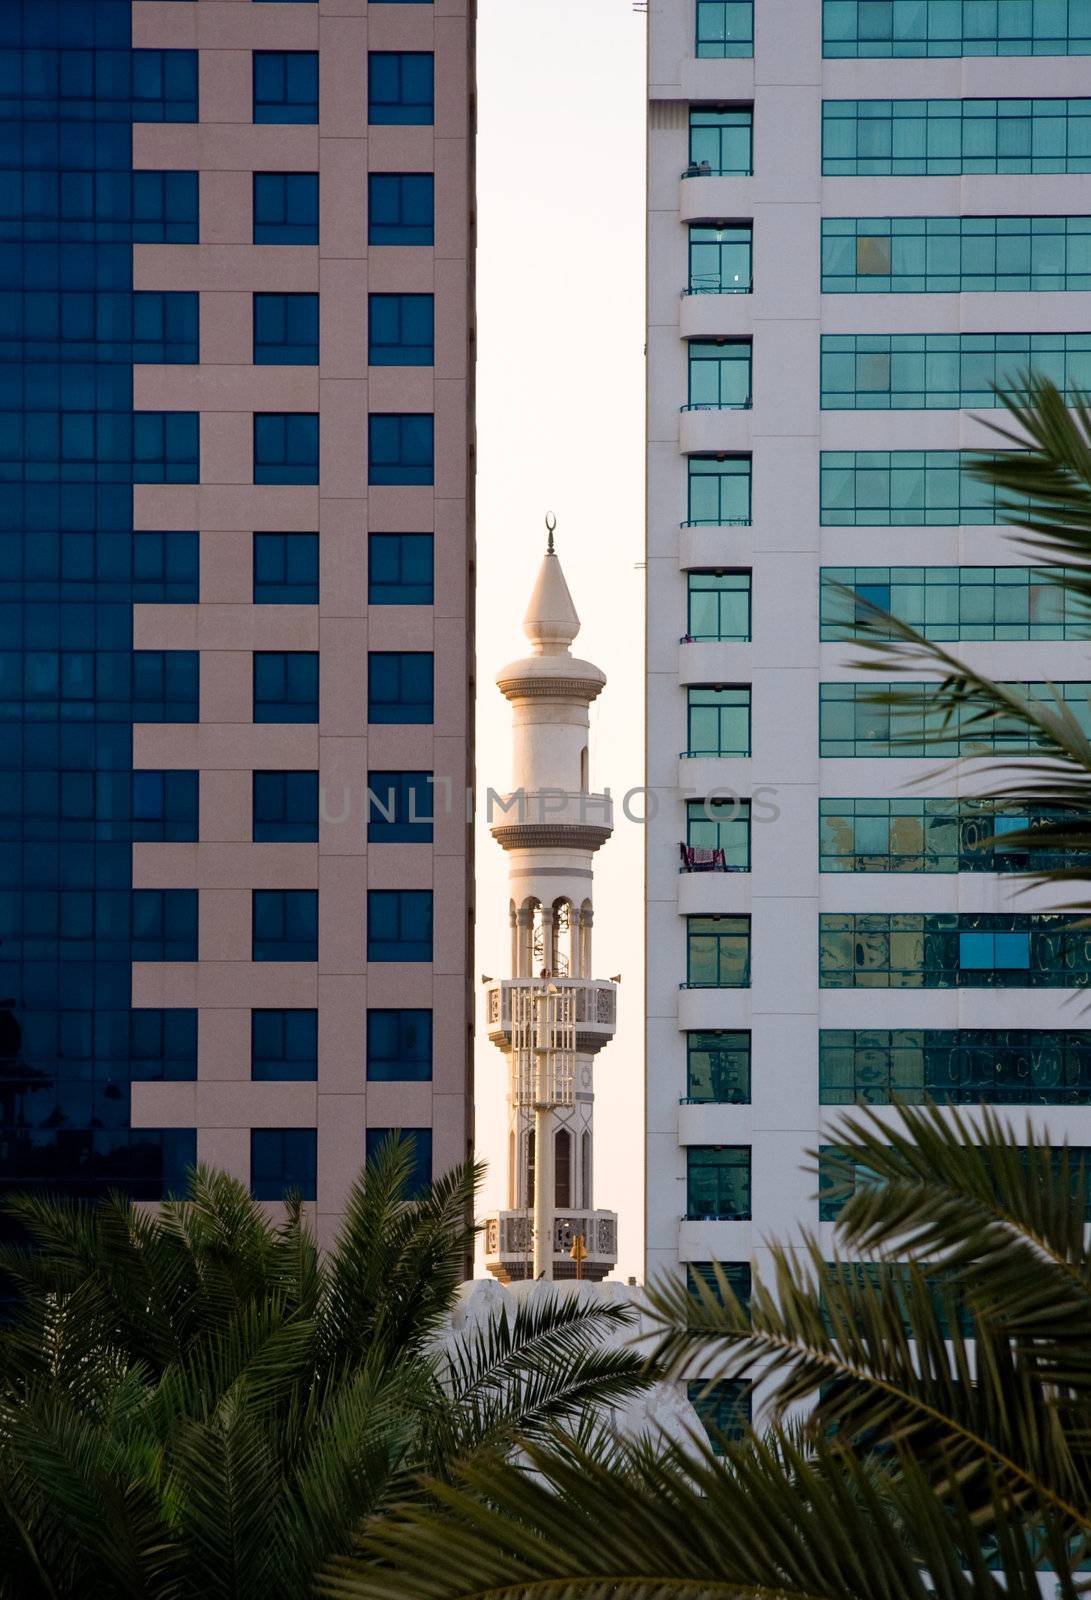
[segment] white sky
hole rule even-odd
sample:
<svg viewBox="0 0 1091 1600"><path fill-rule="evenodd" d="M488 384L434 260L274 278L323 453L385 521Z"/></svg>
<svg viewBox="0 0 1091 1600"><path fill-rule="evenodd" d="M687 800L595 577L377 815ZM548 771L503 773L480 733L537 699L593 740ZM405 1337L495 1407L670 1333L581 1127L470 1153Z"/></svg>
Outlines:
<svg viewBox="0 0 1091 1600"><path fill-rule="evenodd" d="M619 796L643 782L643 560L644 290L644 16L633 12L631 0L478 0L478 461L477 760L479 793L510 788L510 709L494 685L497 668L528 649L520 624L544 547L543 517L550 508L558 518L557 547L583 625L573 651L601 666L609 683L591 713L591 782ZM596 1062L595 1204L620 1213L618 1277L642 1276L643 1090L643 839L616 807L614 838L595 856L595 976L623 975L617 1036ZM482 1031L482 991L478 985L477 1152L491 1163L481 1211L504 1204L506 1121L504 1060ZM477 973L508 975L507 862L481 817L477 842Z"/></svg>

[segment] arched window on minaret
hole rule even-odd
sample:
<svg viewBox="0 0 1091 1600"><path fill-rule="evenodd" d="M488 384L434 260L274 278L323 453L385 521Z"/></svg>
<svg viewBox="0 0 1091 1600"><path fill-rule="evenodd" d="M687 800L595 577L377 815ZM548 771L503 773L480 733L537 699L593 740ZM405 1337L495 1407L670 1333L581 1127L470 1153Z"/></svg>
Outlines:
<svg viewBox="0 0 1091 1600"><path fill-rule="evenodd" d="M553 958L551 970L557 977L571 977L579 974L576 920L571 903L566 899L558 899L553 906Z"/></svg>
<svg viewBox="0 0 1091 1600"><path fill-rule="evenodd" d="M588 746L584 745L581 750L580 755L580 791L585 794L589 792L589 757Z"/></svg>
<svg viewBox="0 0 1091 1600"><path fill-rule="evenodd" d="M527 1208L533 1208L535 1189L535 1133L532 1128L526 1135L526 1202Z"/></svg>
<svg viewBox="0 0 1091 1600"><path fill-rule="evenodd" d="M585 1130L582 1135L581 1146L581 1204L584 1209L592 1209L593 1205L592 1186L592 1145L590 1131Z"/></svg>
<svg viewBox="0 0 1091 1600"><path fill-rule="evenodd" d="M567 1208L572 1204L571 1195L572 1163L572 1136L568 1130L561 1128L555 1136L555 1191L554 1206Z"/></svg>
<svg viewBox="0 0 1091 1600"><path fill-rule="evenodd" d="M516 915L516 958L514 975L520 978L537 977L543 964L540 958L540 938L541 910L538 901L529 897L519 909Z"/></svg>
<svg viewBox="0 0 1091 1600"><path fill-rule="evenodd" d="M512 1130L509 1134L508 1163L508 1209L515 1209L518 1203L517 1188L516 1133Z"/></svg>
<svg viewBox="0 0 1091 1600"><path fill-rule="evenodd" d="M593 971L591 942L592 937L593 910L590 900L585 900L579 910L578 945L578 956L579 960L578 975L584 977L590 977Z"/></svg>

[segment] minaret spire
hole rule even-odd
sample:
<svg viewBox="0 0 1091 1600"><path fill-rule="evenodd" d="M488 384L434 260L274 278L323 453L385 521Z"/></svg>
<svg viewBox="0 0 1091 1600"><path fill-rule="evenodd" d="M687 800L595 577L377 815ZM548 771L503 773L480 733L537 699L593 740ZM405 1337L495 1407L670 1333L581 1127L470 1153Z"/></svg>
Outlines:
<svg viewBox="0 0 1091 1600"><path fill-rule="evenodd" d="M513 780L511 793L500 798L490 831L509 857L509 915L512 938L511 977L490 983L486 992L488 1032L509 1065L508 1208L486 1221L486 1265L503 1281L533 1277L603 1279L617 1262L617 1214L595 1209L593 1190L593 1074L595 1057L615 1031L617 992L615 982L592 978L592 864L594 853L613 832L610 797L589 791L589 706L606 684L602 671L570 653L581 624L554 545L555 516L546 514L547 543L523 623L533 653L504 667L496 679L513 712Z"/></svg>

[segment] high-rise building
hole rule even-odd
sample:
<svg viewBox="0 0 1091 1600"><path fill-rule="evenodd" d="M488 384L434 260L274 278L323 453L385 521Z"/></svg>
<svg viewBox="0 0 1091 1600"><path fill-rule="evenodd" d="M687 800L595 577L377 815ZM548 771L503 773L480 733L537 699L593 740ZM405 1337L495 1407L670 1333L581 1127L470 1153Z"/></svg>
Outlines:
<svg viewBox="0 0 1091 1600"><path fill-rule="evenodd" d="M161 1199L196 1159L230 1169L262 1200L299 1190L327 1238L365 1153L392 1127L414 1132L421 1176L464 1157L471 1139L471 854L464 795L472 773L473 521L473 0L2 0L4 199L0 205L2 649L0 1183Z"/></svg>
<svg viewBox="0 0 1091 1600"><path fill-rule="evenodd" d="M497 799L491 832L509 860L510 978L488 980L484 995L488 1036L505 1054L508 1070L507 1207L485 1221L485 1265L502 1280L583 1278L601 1282L617 1262L617 1214L597 1207L594 1189L594 1063L616 1031L617 981L592 977L593 858L613 832L611 793L591 790L589 708L607 682L599 667L570 653L581 624L554 547L551 521L548 542L523 624L532 653L501 668L496 681L513 712L512 790Z"/></svg>
<svg viewBox="0 0 1091 1600"><path fill-rule="evenodd" d="M1036 367L1069 393L1091 382L1091 11L1081 0L652 0L649 7L648 554L648 780L660 804L648 829L647 1268L699 1274L711 1258L734 1264L743 1287L762 1238L831 1220L806 1156L845 1105L916 1101L1009 1107L1081 1145L1091 1145L1091 1032L1072 992L1091 983L1091 951L1045 890L1015 895L1014 869L1048 863L1047 852L1005 849L1014 820L996 816L965 771L935 770L971 744L928 750L866 697L881 681L855 667L853 589L1006 681L1056 685L1087 725L1087 629L1004 528L990 494L960 470L961 453L997 444L985 423L1000 416L991 386ZM1027 741L1001 728L977 742L989 754L1028 755ZM918 723L923 737L932 685L922 680Z"/></svg>

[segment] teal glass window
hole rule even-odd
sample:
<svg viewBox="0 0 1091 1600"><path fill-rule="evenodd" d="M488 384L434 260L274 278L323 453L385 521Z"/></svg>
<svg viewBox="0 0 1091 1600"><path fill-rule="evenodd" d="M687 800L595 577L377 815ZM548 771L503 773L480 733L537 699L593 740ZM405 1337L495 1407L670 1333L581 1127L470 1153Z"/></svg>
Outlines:
<svg viewBox="0 0 1091 1600"><path fill-rule="evenodd" d="M933 640L1048 640L1085 639L1091 636L1091 613L1078 596L1060 585L1065 569L1020 567L888 567L822 568L821 639L835 640L859 633L870 615L852 596L857 594ZM867 631L875 638L878 625L873 623Z"/></svg>
<svg viewBox="0 0 1091 1600"><path fill-rule="evenodd" d="M749 58L753 56L753 0L695 0L695 18L696 28L695 53L698 58Z"/></svg>
<svg viewBox="0 0 1091 1600"><path fill-rule="evenodd" d="M319 360L319 296L315 293L254 293L253 298L253 360L255 365L317 365Z"/></svg>
<svg viewBox="0 0 1091 1600"><path fill-rule="evenodd" d="M752 1287L752 1272L749 1262L718 1262L718 1266L731 1290L744 1309L749 1309ZM696 1295L699 1283L704 1286L718 1303L724 1303L717 1279L714 1263L708 1262L688 1262L686 1266L687 1287L691 1294Z"/></svg>
<svg viewBox="0 0 1091 1600"><path fill-rule="evenodd" d="M1091 54L1091 13L1085 0L958 0L823 0L823 56L836 58L1073 55Z"/></svg>
<svg viewBox="0 0 1091 1600"><path fill-rule="evenodd" d="M253 471L255 484L270 485L317 485L319 481L319 417L317 413L255 413L253 421Z"/></svg>
<svg viewBox="0 0 1091 1600"><path fill-rule="evenodd" d="M743 757L751 755L751 688L747 685L729 686L692 686L687 691L687 715L688 747L685 755L691 757L710 756Z"/></svg>
<svg viewBox="0 0 1091 1600"><path fill-rule="evenodd" d="M174 483L196 484L200 479L199 412L140 411L133 414L133 483Z"/></svg>
<svg viewBox="0 0 1091 1600"><path fill-rule="evenodd" d="M752 458L748 455L730 456L705 456L693 455L688 457L688 525L748 525L751 521Z"/></svg>
<svg viewBox="0 0 1091 1600"><path fill-rule="evenodd" d="M133 338L132 360L136 363L193 364L199 360L199 295L195 292L136 291L132 296Z"/></svg>
<svg viewBox="0 0 1091 1600"><path fill-rule="evenodd" d="M252 53L253 118L254 124L316 124L318 120L318 53L314 51L277 51L257 50Z"/></svg>
<svg viewBox="0 0 1091 1600"><path fill-rule="evenodd" d="M253 654L253 722L258 723L317 723L319 715L319 653L300 651L258 651Z"/></svg>
<svg viewBox="0 0 1091 1600"><path fill-rule="evenodd" d="M749 1220L751 1213L751 1148L745 1145L687 1146L687 1220Z"/></svg>
<svg viewBox="0 0 1091 1600"><path fill-rule="evenodd" d="M152 890L138 889L131 892L131 926L132 960L137 962L164 961L195 962L198 957L198 891L188 889Z"/></svg>
<svg viewBox="0 0 1091 1600"><path fill-rule="evenodd" d="M434 720L434 657L432 652L373 652L368 653L368 723L408 723L431 724Z"/></svg>
<svg viewBox="0 0 1091 1600"><path fill-rule="evenodd" d="M745 1438L751 1427L752 1397L752 1384L743 1380L688 1380L687 1385L687 1396L707 1433L715 1455L722 1455L725 1441L739 1441Z"/></svg>
<svg viewBox="0 0 1091 1600"><path fill-rule="evenodd" d="M258 245L280 245L284 244L317 245L319 238L319 189L317 173L291 173L255 172L253 176L253 244Z"/></svg>
<svg viewBox="0 0 1091 1600"><path fill-rule="evenodd" d="M134 650L132 654L132 721L137 722L190 723L199 721L199 651L164 651ZM68 671L68 662L61 658L62 677Z"/></svg>
<svg viewBox="0 0 1091 1600"><path fill-rule="evenodd" d="M433 1131L429 1128L406 1128L370 1127L366 1130L365 1159L371 1160L383 1144L395 1134L411 1142L413 1161L406 1197L410 1201L424 1198L432 1182L433 1172Z"/></svg>
<svg viewBox="0 0 1091 1600"><path fill-rule="evenodd" d="M822 219L822 292L827 293L954 293L976 291L1073 291L1091 289L1091 216L971 216Z"/></svg>
<svg viewBox="0 0 1091 1600"><path fill-rule="evenodd" d="M137 243L197 243L199 237L198 172L190 170L148 170L132 172L133 241Z"/></svg>
<svg viewBox="0 0 1091 1600"><path fill-rule="evenodd" d="M1077 390L1091 392L1091 333L998 333L994 334L899 334L823 335L821 342L821 404L824 409L860 410L994 408L1001 405L994 386L1009 385L1028 369L1050 379L1072 404Z"/></svg>
<svg viewBox="0 0 1091 1600"><path fill-rule="evenodd" d="M857 1190L866 1185L878 1186L882 1181L875 1172L857 1161L846 1159L846 1152L833 1145L820 1145L819 1151L818 1176L820 1221L836 1221L845 1204ZM1078 1205L1085 1220L1091 1222L1091 1147L1067 1145L1067 1153L1072 1199ZM1051 1152L1053 1168L1058 1172L1065 1153L1059 1146ZM1025 1160L1025 1151L1020 1155Z"/></svg>
<svg viewBox="0 0 1091 1600"><path fill-rule="evenodd" d="M434 175L430 173L371 173L368 178L368 242L372 245L431 246L434 242Z"/></svg>
<svg viewBox="0 0 1091 1600"><path fill-rule="evenodd" d="M687 573L688 608L687 621L687 638L692 641L727 640L746 641L751 638L751 590L752 574L748 571L716 571L692 570Z"/></svg>
<svg viewBox="0 0 1091 1600"><path fill-rule="evenodd" d="M434 416L429 413L371 413L368 418L368 485L432 485L434 481Z"/></svg>
<svg viewBox="0 0 1091 1600"><path fill-rule="evenodd" d="M368 537L368 604L431 605L434 601L434 536L429 533L370 533Z"/></svg>
<svg viewBox="0 0 1091 1600"><path fill-rule="evenodd" d="M270 533L254 533L253 544L253 599L255 604L317 604L319 599L319 536L315 533Z"/></svg>
<svg viewBox="0 0 1091 1600"><path fill-rule="evenodd" d="M198 121L198 51L189 49L133 49L130 54L132 81L132 118L133 122L190 123ZM99 70L106 76L108 72L104 64Z"/></svg>
<svg viewBox="0 0 1091 1600"><path fill-rule="evenodd" d="M367 1015L366 1042L366 1076L369 1081L431 1081L433 1074L433 1014L430 1009L369 1009Z"/></svg>
<svg viewBox="0 0 1091 1600"><path fill-rule="evenodd" d="M318 1014L316 1009L256 1009L251 1012L251 1078L255 1081L317 1081Z"/></svg>
<svg viewBox="0 0 1091 1600"><path fill-rule="evenodd" d="M820 757L908 757L991 754L1032 755L1040 748L1038 741L1023 723L999 720L984 727L945 724L935 708L936 683L900 680L896 682L824 683L820 684ZM1080 682L1052 684L1023 682L1007 685L1025 695L1030 702L1055 707L1058 694L1084 732L1091 737L1091 683ZM894 708L873 703L872 695L893 692L914 697L915 704Z"/></svg>
<svg viewBox="0 0 1091 1600"><path fill-rule="evenodd" d="M317 1197L317 1130L308 1128L253 1128L251 1132L251 1163L250 1194L254 1200L281 1201L293 1191L304 1201L315 1201Z"/></svg>
<svg viewBox="0 0 1091 1600"><path fill-rule="evenodd" d="M688 916L687 921L687 971L686 988L729 988L750 986L750 943L751 925L749 916Z"/></svg>
<svg viewBox="0 0 1091 1600"><path fill-rule="evenodd" d="M369 294L368 309L369 364L375 366L434 366L434 295L410 293Z"/></svg>
<svg viewBox="0 0 1091 1600"><path fill-rule="evenodd" d="M372 890L368 892L367 960L377 962L430 962L433 957L433 895L431 890Z"/></svg>
<svg viewBox="0 0 1091 1600"><path fill-rule="evenodd" d="M163 770L141 769L132 772L132 839L139 842L195 842L198 838L199 806L199 772L192 770Z"/></svg>
<svg viewBox="0 0 1091 1600"><path fill-rule="evenodd" d="M1065 813L1034 806L1018 817L998 810L994 802L960 798L912 799L822 797L819 802L820 837L819 871L961 873L1045 872L1063 867L1091 866L1091 855L1053 846L1043 829L1065 823ZM1014 831L1037 830L1043 834L1041 845L1012 846L1007 843Z"/></svg>
<svg viewBox="0 0 1091 1600"><path fill-rule="evenodd" d="M687 1080L686 1097L689 1102L727 1104L749 1104L751 1099L751 1033L739 1031L716 1030L712 1031L689 1031L686 1035L687 1061Z"/></svg>
<svg viewBox="0 0 1091 1600"><path fill-rule="evenodd" d="M724 108L691 106L689 116L689 166L684 176L723 175L752 175L753 105Z"/></svg>
<svg viewBox="0 0 1091 1600"><path fill-rule="evenodd" d="M434 796L433 773L424 771L375 771L368 773L368 843L431 843L433 838L433 816Z"/></svg>
<svg viewBox="0 0 1091 1600"><path fill-rule="evenodd" d="M1054 173L1083 173L1091 170L1091 99L974 99L957 100L828 100L823 102L822 169L826 176Z"/></svg>
<svg viewBox="0 0 1091 1600"><path fill-rule="evenodd" d="M252 775L252 838L254 842L317 842L319 821L319 783L317 771L255 770Z"/></svg>
<svg viewBox="0 0 1091 1600"><path fill-rule="evenodd" d="M368 56L368 120L370 125L432 125L434 121L434 57L431 52L409 51L371 51Z"/></svg>
<svg viewBox="0 0 1091 1600"><path fill-rule="evenodd" d="M732 797L724 799L687 800L687 847L698 850L721 851L726 870L750 871L751 802Z"/></svg>
<svg viewBox="0 0 1091 1600"><path fill-rule="evenodd" d="M752 401L752 341L748 339L723 339L691 340L688 344L688 409L750 408Z"/></svg>
<svg viewBox="0 0 1091 1600"><path fill-rule="evenodd" d="M942 1104L1041 1105L1091 1105L1091 1033L1085 1030L1033 1029L969 1029L947 1030L901 1029L897 1030L821 1030L819 1038L820 1102L825 1105L922 1104L927 1100Z"/></svg>
<svg viewBox="0 0 1091 1600"><path fill-rule="evenodd" d="M133 1010L130 1014L130 1053L133 1081L195 1081L197 1076L197 1010L188 1008L149 1008Z"/></svg>
<svg viewBox="0 0 1091 1600"><path fill-rule="evenodd" d="M822 526L945 526L994 525L1008 517L998 510L994 491L962 470L962 452L950 450L926 451L821 451L820 456L820 519Z"/></svg>
<svg viewBox="0 0 1091 1600"><path fill-rule="evenodd" d="M197 603L199 596L199 535L194 531L170 530L150 530L134 532L132 551L132 598L134 603Z"/></svg>
<svg viewBox="0 0 1091 1600"><path fill-rule="evenodd" d="M752 288L752 249L753 229L751 221L722 226L694 225L689 226L689 293L750 293Z"/></svg>
<svg viewBox="0 0 1091 1600"><path fill-rule="evenodd" d="M1091 984L1091 944L1079 917L1054 913L1032 914L953 913L938 914L820 914L820 988L1083 988Z"/></svg>
<svg viewBox="0 0 1091 1600"><path fill-rule="evenodd" d="M316 962L318 958L318 892L314 890L278 890L252 890L252 961L257 962Z"/></svg>

